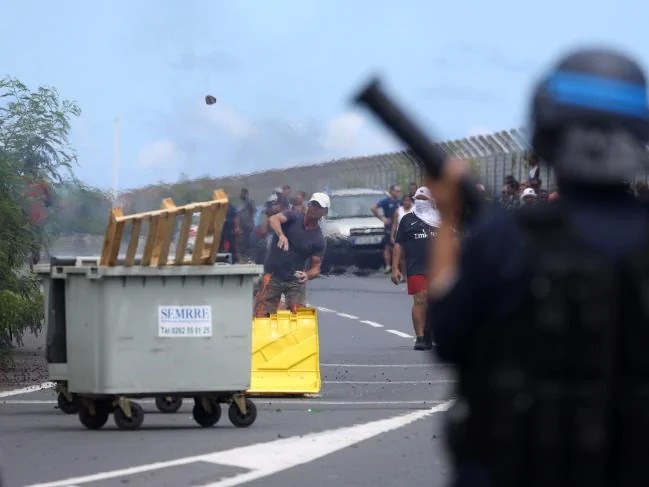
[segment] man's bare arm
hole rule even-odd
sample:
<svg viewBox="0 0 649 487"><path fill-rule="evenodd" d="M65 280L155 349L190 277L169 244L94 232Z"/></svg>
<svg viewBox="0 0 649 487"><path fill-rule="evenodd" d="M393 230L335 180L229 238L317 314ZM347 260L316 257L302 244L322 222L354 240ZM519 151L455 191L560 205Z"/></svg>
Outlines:
<svg viewBox="0 0 649 487"><path fill-rule="evenodd" d="M319 256L312 256L311 261L311 267L306 273L309 280L314 279L320 275L321 269L322 258Z"/></svg>
<svg viewBox="0 0 649 487"><path fill-rule="evenodd" d="M268 220L269 225L274 232L279 236L283 236L282 224L287 223L287 218L283 213L278 213L271 216Z"/></svg>
<svg viewBox="0 0 649 487"><path fill-rule="evenodd" d="M385 224L386 222L386 218L382 217L379 213L379 210L377 205L375 203L370 209L373 215L380 220Z"/></svg>
<svg viewBox="0 0 649 487"><path fill-rule="evenodd" d="M402 253L402 248L401 244L397 243L395 243L392 253L392 266L393 272L400 269L400 264Z"/></svg>
<svg viewBox="0 0 649 487"><path fill-rule="evenodd" d="M437 239L431 240L432 250L431 248L432 256L429 272L429 292L431 297L440 297L447 293L453 286L458 275L460 247L458 239L454 231L452 222L448 220L443 220L440 228L437 234Z"/></svg>
<svg viewBox="0 0 649 487"><path fill-rule="evenodd" d="M391 226L391 236L392 242L395 242L396 240L397 231L398 227L398 217L397 219L395 214L395 218L393 218Z"/></svg>

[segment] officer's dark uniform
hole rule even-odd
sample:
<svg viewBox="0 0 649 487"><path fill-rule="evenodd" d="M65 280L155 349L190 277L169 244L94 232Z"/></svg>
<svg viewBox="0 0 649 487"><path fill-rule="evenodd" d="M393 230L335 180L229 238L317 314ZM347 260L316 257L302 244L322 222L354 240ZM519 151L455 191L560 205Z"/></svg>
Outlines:
<svg viewBox="0 0 649 487"><path fill-rule="evenodd" d="M566 57L537 89L532 109L533 149L556 168L561 199L510 212L490 207L475 217L462 248L458 280L447 294L430 302L429 315L439 358L455 364L458 372L458 399L448 415L448 436L456 468L455 486L649 486L649 361L649 207L633 198L619 181L645 170L646 150L644 144L649 138L649 121L644 74L631 60L613 52L588 50Z"/></svg>

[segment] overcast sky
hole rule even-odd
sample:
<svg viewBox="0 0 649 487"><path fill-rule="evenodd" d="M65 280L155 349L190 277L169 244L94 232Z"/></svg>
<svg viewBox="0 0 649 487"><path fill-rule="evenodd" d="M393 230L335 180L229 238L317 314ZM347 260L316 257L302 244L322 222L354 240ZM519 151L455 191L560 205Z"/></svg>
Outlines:
<svg viewBox="0 0 649 487"><path fill-rule="evenodd" d="M113 129L115 116L122 120L120 189L163 181L176 181L183 171L192 177L227 175L399 149L398 145L366 113L351 106L348 99L371 74L380 73L389 89L429 128L445 139L523 126L532 82L566 49L576 45L605 44L625 49L649 66L649 3L645 0L551 0L524 2L520 0L399 0L233 0L229 1L77 0L0 0L1 74L16 76L33 88L42 85L56 86L64 97L78 101L84 113L74 123L72 141L79 154L78 177L90 184L108 189L112 183ZM203 102L206 94L217 96L218 104L209 107Z"/></svg>

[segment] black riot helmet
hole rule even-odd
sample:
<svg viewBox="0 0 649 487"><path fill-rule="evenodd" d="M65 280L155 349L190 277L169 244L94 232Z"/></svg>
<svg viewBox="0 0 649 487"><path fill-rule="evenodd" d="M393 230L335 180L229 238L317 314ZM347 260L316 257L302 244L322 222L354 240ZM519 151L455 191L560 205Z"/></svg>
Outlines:
<svg viewBox="0 0 649 487"><path fill-rule="evenodd" d="M628 57L618 52L604 49L584 49L572 53L563 58L537 86L533 95L531 107L531 140L533 149L546 163L555 167L559 181L581 184L615 183L647 169L649 160L647 156L646 144L649 140L649 105L647 95L646 78L640 66Z"/></svg>

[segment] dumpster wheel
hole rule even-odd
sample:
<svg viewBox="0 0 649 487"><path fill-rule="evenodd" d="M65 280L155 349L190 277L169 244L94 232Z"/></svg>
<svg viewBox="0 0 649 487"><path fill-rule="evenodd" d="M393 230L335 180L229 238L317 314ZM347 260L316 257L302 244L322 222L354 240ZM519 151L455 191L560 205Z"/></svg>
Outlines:
<svg viewBox="0 0 649 487"><path fill-rule="evenodd" d="M80 410L78 403L76 399L73 395L67 394L63 392L59 392L57 396L57 403L59 408L63 413L68 414L78 414Z"/></svg>
<svg viewBox="0 0 649 487"><path fill-rule="evenodd" d="M203 397L193 399L195 403L192 412L194 420L202 427L210 427L215 425L220 419L222 413L220 403L215 399Z"/></svg>
<svg viewBox="0 0 649 487"><path fill-rule="evenodd" d="M155 402L157 409L161 412L167 414L171 414L177 412L181 407L183 403L183 399L180 397L176 397L168 396L166 397L156 397Z"/></svg>
<svg viewBox="0 0 649 487"><path fill-rule="evenodd" d="M107 421L112 409L110 402L102 401L84 401L79 408L79 413L78 413L80 422L88 429L95 430L102 428Z"/></svg>
<svg viewBox="0 0 649 487"><path fill-rule="evenodd" d="M251 426L255 421L257 417L257 410L255 404L249 399L245 397L245 415L242 411L237 401L233 398L228 410L228 415L232 424L237 427L242 428Z"/></svg>
<svg viewBox="0 0 649 487"><path fill-rule="evenodd" d="M144 409L137 403L132 401L128 401L128 405L121 403L115 408L114 415L114 421L118 428L124 430L135 430L140 428L144 420Z"/></svg>

